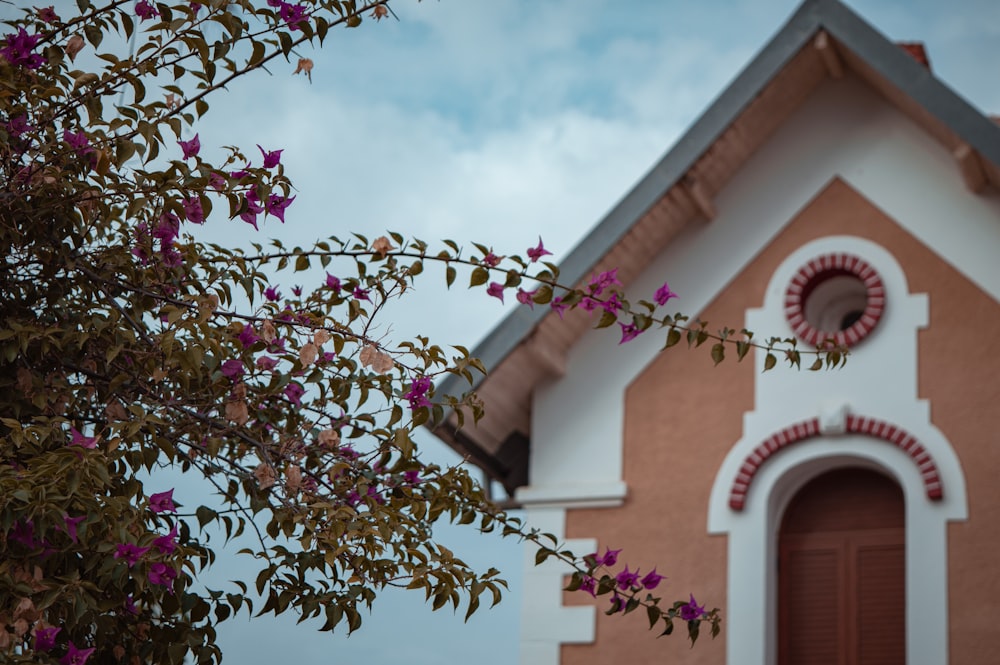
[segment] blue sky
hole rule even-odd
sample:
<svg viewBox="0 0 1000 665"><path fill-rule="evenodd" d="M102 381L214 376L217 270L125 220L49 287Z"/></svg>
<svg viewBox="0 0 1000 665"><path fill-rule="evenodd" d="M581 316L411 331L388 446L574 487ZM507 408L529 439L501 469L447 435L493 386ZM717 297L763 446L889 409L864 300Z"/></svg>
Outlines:
<svg viewBox="0 0 1000 665"><path fill-rule="evenodd" d="M367 22L358 30L332 31L323 50L300 53L315 60L312 85L283 61L271 66L271 74L235 83L197 126L205 152L227 145L284 149L283 162L298 191L284 227L268 221L263 236L280 236L287 245L306 245L321 237L358 231L373 237L388 229L432 241L443 238L494 245L498 254L521 253L541 236L558 261L651 166L793 13L797 0L411 0L392 1L400 21ZM447 611L431 613L418 594L386 593L358 635L320 634L308 623L294 626L294 619L227 622L220 631L227 662L257 665L293 660L312 665L353 662L375 665L475 662L479 665L511 665L516 662L521 561L519 545L442 524L436 533L471 564L504 570L513 590L499 608L479 613L467 624ZM891 39L924 41L936 74L980 109L1000 114L1000 4L993 0L853 0L847 4ZM508 310L482 292L443 291L440 276L432 271L429 279L391 310L380 331L394 340L425 333L436 343L474 345ZM227 243L262 239L242 223L219 220L206 227L207 238ZM219 581L254 573L244 562L224 557L214 574ZM430 458L453 464L459 459L425 435L423 445Z"/></svg>
<svg viewBox="0 0 1000 665"><path fill-rule="evenodd" d="M699 3L657 0L397 0L391 5L400 19L366 23L358 30L331 33L323 52L302 52L316 62L311 85L283 62L271 67L273 75L235 86L199 127L203 144L283 147L286 169L300 190L285 227L266 226L264 232L303 244L319 236L359 230L373 237L387 228L428 240L444 238L493 244L499 253L521 252L541 236L559 259L645 173L798 7L797 0L713 0ZM292 628L290 622L225 625L222 634L229 661L257 665L288 658L310 663L361 662L378 665L476 661L477 665L508 665L516 662L520 571L519 545L480 537L474 531L441 527L438 532L470 561L505 570L513 591L499 608L478 614L468 625L447 611L432 614L419 596L393 592L383 597L359 634L347 637L316 633L308 624ZM929 1L854 0L847 4L891 39L924 41L936 74L980 109L1000 113L1000 3L990 0ZM383 330L397 339L421 332L439 343L473 344L501 318L505 308L482 293L444 292L433 278L393 310ZM455 459L425 436L426 453L442 461ZM234 229L222 223L219 238L231 238Z"/></svg>

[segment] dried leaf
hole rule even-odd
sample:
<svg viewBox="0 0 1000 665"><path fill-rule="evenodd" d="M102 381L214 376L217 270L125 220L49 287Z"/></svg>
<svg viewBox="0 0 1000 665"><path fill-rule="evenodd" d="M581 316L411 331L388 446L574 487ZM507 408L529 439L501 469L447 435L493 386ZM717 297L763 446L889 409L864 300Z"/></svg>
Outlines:
<svg viewBox="0 0 1000 665"><path fill-rule="evenodd" d="M318 354L318 349L316 345L310 342L302 346L299 351L299 360L303 367L310 365L316 361Z"/></svg>
<svg viewBox="0 0 1000 665"><path fill-rule="evenodd" d="M69 39L65 47L66 54L70 57L71 61L75 61L76 56L85 45L85 39L79 34L74 34Z"/></svg>
<svg viewBox="0 0 1000 665"><path fill-rule="evenodd" d="M373 252L380 258L384 258L389 251L395 249L388 238L384 236L381 236L373 242L372 247Z"/></svg>

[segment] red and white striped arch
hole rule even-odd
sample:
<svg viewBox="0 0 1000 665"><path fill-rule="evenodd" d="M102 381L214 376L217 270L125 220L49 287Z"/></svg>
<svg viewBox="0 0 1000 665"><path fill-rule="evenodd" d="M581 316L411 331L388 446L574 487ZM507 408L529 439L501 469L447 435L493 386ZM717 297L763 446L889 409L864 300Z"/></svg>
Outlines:
<svg viewBox="0 0 1000 665"><path fill-rule="evenodd" d="M881 278L869 263L851 254L840 252L824 254L811 260L796 272L786 291L784 306L786 318L796 336L812 345L819 345L831 337L838 344L850 347L865 337L874 329L882 315L885 307L885 289ZM839 331L823 331L814 327L805 317L805 303L815 287L827 279L842 275L852 275L858 278L866 288L867 304L859 320L845 330Z"/></svg>
<svg viewBox="0 0 1000 665"><path fill-rule="evenodd" d="M878 419L848 414L845 425L845 433L866 435L881 439L903 450L917 466L924 484L927 497L935 501L943 499L943 488L938 468L930 454L914 437L902 428ZM768 437L745 458L731 487L729 505L733 511L743 511L750 487L759 469L771 456L793 444L822 434L818 417L788 426Z"/></svg>

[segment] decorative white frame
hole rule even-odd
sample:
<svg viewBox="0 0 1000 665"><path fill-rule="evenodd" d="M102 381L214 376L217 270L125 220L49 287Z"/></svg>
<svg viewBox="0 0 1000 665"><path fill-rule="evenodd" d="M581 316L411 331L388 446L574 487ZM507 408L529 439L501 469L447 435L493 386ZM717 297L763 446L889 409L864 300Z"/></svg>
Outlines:
<svg viewBox="0 0 1000 665"><path fill-rule="evenodd" d="M788 256L772 276L763 308L747 311L747 326L752 329L774 329L784 321L783 287L802 263L819 254L846 252L862 257L880 273L893 309L843 369L827 374L780 372L763 373L763 353L756 358L758 369L754 411L745 414L743 438L732 447L716 475L709 501L708 532L728 535L727 661L728 665L773 665L777 658L777 532L787 503L806 482L823 472L845 466L870 467L894 477L903 489L906 511L907 664L912 665L939 665L948 661L948 601L947 522L968 518L964 475L953 447L930 420L929 404L917 397L917 332L928 324L928 301L926 295L909 293L904 273L890 253L871 241L851 236L834 236L811 241ZM917 439L937 465L944 493L941 500L931 501L920 465L902 448L874 436L824 426L819 435L783 449L758 467L741 511L730 507L731 491L745 461L774 431L813 417L826 424L851 412L899 425Z"/></svg>

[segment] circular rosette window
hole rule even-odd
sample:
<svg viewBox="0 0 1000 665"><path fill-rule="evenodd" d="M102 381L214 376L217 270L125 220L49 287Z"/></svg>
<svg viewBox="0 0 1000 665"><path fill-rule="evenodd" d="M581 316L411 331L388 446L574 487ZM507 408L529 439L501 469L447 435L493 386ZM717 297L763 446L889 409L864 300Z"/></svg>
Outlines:
<svg viewBox="0 0 1000 665"><path fill-rule="evenodd" d="M785 296L785 314L794 334L805 342L818 346L831 339L838 344L851 347L869 335L883 315L885 304L884 286L878 273L865 261L849 254L835 253L816 257L800 269L791 280Z"/></svg>

